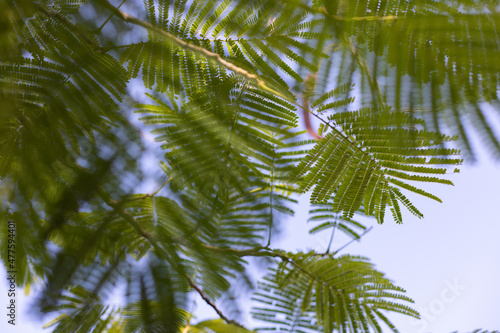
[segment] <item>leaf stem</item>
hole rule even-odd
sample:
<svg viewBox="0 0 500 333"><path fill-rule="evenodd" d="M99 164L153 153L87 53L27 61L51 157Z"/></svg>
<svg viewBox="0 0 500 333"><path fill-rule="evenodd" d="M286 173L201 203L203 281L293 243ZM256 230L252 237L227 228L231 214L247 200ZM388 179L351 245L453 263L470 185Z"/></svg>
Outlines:
<svg viewBox="0 0 500 333"><path fill-rule="evenodd" d="M112 13L104 22L102 25L93 31L91 32L96 33L100 33L104 27L111 19L115 14L116 13ZM118 9L128 0L123 0L117 8Z"/></svg>
<svg viewBox="0 0 500 333"><path fill-rule="evenodd" d="M336 254L340 251L348 246L355 241L359 241L363 236L373 229L373 225L366 230L357 238L355 238L351 240L342 246L333 253Z"/></svg>

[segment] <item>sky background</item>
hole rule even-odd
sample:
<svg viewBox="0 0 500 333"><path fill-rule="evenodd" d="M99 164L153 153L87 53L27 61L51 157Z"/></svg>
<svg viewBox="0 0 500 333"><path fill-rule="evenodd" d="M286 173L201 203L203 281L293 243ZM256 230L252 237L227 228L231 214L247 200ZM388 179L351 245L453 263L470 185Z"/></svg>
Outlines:
<svg viewBox="0 0 500 333"><path fill-rule="evenodd" d="M408 296L415 300L414 308L420 311L423 319L416 322L402 315L390 314L389 317L403 333L448 333L459 331L464 333L480 328L492 330L500 329L500 286L498 282L500 274L500 163L494 161L479 141L474 140L479 158L476 164L466 164L461 167L461 173L449 176L456 186L430 185L423 188L440 197L444 203L439 203L427 198L409 194L407 195L426 217L419 219L404 210L404 225L398 225L391 220L391 214L387 214L387 220L382 226L371 220L366 220L368 225L373 225L374 229L365 235L360 242L354 242L341 252L368 257L383 272L398 285L405 288ZM273 247L294 251L305 251L309 249L325 251L331 234L327 232L317 235L308 235L311 225L307 224L309 206L307 197L303 197L298 205L294 207L297 215L282 222L283 234L273 240ZM5 277L0 285L0 319L0 333L14 332L33 333L51 331L40 329L44 322L37 321L29 314L31 301L18 289L16 327L7 324L7 281ZM197 320L216 318L215 312L201 301L197 301ZM333 244L333 249L339 248L349 240L337 232ZM251 328L259 325L248 316L241 318L241 322ZM143 89L131 89L135 100L144 100ZM145 158L145 168L157 168L153 158ZM155 186L147 184L140 191L149 192ZM498 117L489 117L490 121L498 125L500 121ZM5 269L1 267L1 276L6 277ZM249 303L243 307L249 310Z"/></svg>
<svg viewBox="0 0 500 333"><path fill-rule="evenodd" d="M419 219L403 208L404 224L395 224L389 212L384 225L368 218L364 219L367 226L375 227L358 242L354 241L339 253L366 256L397 285L407 289L407 295L415 300L413 307L421 313L422 320L418 321L406 316L390 313L389 317L402 333L449 333L457 331L464 333L477 329L500 330L500 286L498 282L500 273L500 190L500 163L496 162L473 134L478 160L475 164L467 163L461 166L461 173L448 176L456 185L431 184L421 187L442 199L443 203L406 192L409 198L424 215L424 219ZM313 225L307 223L309 206L307 197L303 197L297 207L295 216L282 223L283 231L278 240L273 241L273 247L294 251L306 251L312 248L324 253L330 238L330 230L320 234L310 235L309 230ZM198 301L199 320L213 318L217 314ZM332 248L336 250L350 241L342 233L336 232ZM246 324L250 327L258 327L260 323L247 316ZM495 119L490 118L490 122L497 123Z"/></svg>
<svg viewBox="0 0 500 333"><path fill-rule="evenodd" d="M476 140L478 159L477 164L464 164L461 168L461 173L450 175L456 186L450 186L437 184L424 187L442 199L443 204L417 195L408 196L425 215L423 219L418 219L406 211L404 215L404 224L398 225L389 218L382 226L368 218L366 224L375 226L360 242L354 242L341 252L368 257L383 272L398 285L407 290L407 295L415 300L414 308L421 312L422 320L417 322L398 314L388 315L403 333L415 333L468 332L477 328L493 330L500 329L500 285L497 280L500 273L500 219L499 215L500 201L500 164L494 161ZM324 251L328 244L330 232L310 236L308 232L311 226L307 224L309 206L307 197L303 197L295 209L297 215L282 222L283 232L273 242L273 247L292 251L313 249ZM49 318L41 323L29 314L31 300L20 291L17 298L18 314L16 327L7 324L6 314L0 322L0 332L49 332L40 328ZM197 320L216 318L215 312L199 300L196 306ZM332 249L338 249L349 240L340 233L336 233ZM5 278L0 285L0 300L7 300L7 282ZM259 323L252 320L249 315L241 318L241 322L255 328ZM144 164L152 166L152 160L146 160ZM2 276L7 276L2 266ZM249 309L249 303L242 307Z"/></svg>

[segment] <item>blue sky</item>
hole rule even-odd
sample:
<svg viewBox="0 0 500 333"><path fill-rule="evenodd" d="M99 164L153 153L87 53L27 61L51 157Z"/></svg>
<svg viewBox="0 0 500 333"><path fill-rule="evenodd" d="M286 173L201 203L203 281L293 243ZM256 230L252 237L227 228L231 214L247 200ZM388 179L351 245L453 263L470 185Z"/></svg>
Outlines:
<svg viewBox="0 0 500 333"><path fill-rule="evenodd" d="M406 212L403 225L398 225L390 220L380 226L371 220L367 223L375 227L359 241L350 245L341 253L349 253L368 257L383 272L397 284L407 289L407 294L415 300L414 308L421 311L423 319L419 323L395 314L390 317L402 333L435 333L460 331L465 333L477 328L493 330L500 329L500 285L497 281L500 274L500 213L500 164L491 159L488 153L476 142L480 161L474 165L466 164L461 167L461 173L449 176L456 186L430 185L425 188L442 199L441 203L417 196L408 195L426 217L419 219ZM328 244L329 233L312 236L308 234L310 226L306 224L308 209L307 197L304 197L296 208L296 216L287 220L282 225L284 229L279 239L275 239L273 246L293 251L311 249L324 250ZM0 285L0 306L3 310L0 322L0 332L48 332L41 329L43 323L35 321L29 313L31 301L24 296L22 292L18 294L17 303L18 309L17 324L15 328L7 324L6 310L7 300L7 281L5 277ZM215 318L216 313L200 301L197 305L198 319ZM341 247L348 240L337 233L333 248ZM251 327L258 324L247 317L241 321ZM6 276L5 269L1 267L2 276Z"/></svg>
<svg viewBox="0 0 500 333"><path fill-rule="evenodd" d="M452 332L456 331L465 332L478 328L494 330L500 328L500 285L497 281L500 274L500 222L498 211L500 204L500 165L494 162L484 150L479 149L480 157L476 165L464 164L461 173L450 176L456 186L434 185L427 188L443 200L442 204L429 199L416 196L412 198L425 215L424 219L418 219L407 212L403 226L389 220L382 225L369 221L375 228L363 237L361 241L353 243L341 252L368 256L376 266L397 284L405 288L409 296L416 301L415 308L421 311L423 320L417 323L403 316L395 315L389 316L403 333ZM308 210L307 197L296 208L296 216L283 223L285 229L279 239L275 240L274 246L290 250L325 249L329 238L329 233L312 236L308 234L307 215ZM0 322L0 332L48 332L41 329L42 323L35 321L29 314L30 302L21 292L17 299L18 309L17 326L13 329L4 317ZM200 301L197 305L198 319L215 318L215 313ZM7 300L7 280L0 284L0 299ZM333 248L338 248L347 241L337 233ZM251 326L258 324L247 317L245 323ZM2 266L2 277L6 275Z"/></svg>
<svg viewBox="0 0 500 333"><path fill-rule="evenodd" d="M418 324L402 316L394 315L390 317L401 331L409 333L466 331L478 328L500 329L500 286L497 281L500 274L500 243L498 239L500 231L500 218L498 212L500 201L500 172L498 164L483 158L479 164L462 166L462 173L452 176L455 187L432 186L432 193L436 194L443 200L442 204L426 198L412 198L425 216L422 220L406 213L403 226L387 220L382 226L372 222L374 229L365 235L360 242L353 243L341 252L366 256L383 272L397 284L405 288L409 296L415 300L415 308L420 311L423 318ZM282 245L290 250L311 248L324 249L330 235L325 233L319 242L313 237L304 237L308 229L302 221L306 220L306 209L299 211L296 221L290 221ZM345 243L344 239L336 238L336 248Z"/></svg>
<svg viewBox="0 0 500 333"><path fill-rule="evenodd" d="M422 220L405 211L403 225L396 224L388 217L386 222L381 225L370 219L366 219L367 224L375 227L359 242L354 242L339 253L366 256L396 284L407 290L407 295L415 300L413 307L421 313L422 320L418 321L398 314L390 314L389 317L402 333L449 333L457 331L464 333L480 328L491 330L500 330L500 285L497 281L500 274L500 213L500 164L495 160L473 133L472 138L479 160L474 164L466 163L460 167L461 173L448 176L456 185L427 184L421 187L442 199L443 203L409 193L408 196L424 215ZM272 246L292 251L313 249L324 251L329 243L330 233L308 235L311 225L307 224L309 205L305 196L295 208L296 215L282 224L284 230L277 241ZM216 314L209 308L198 301L199 319L215 318ZM350 240L337 232L332 249L338 249ZM248 317L245 323L254 328L260 324ZM498 124L499 118L489 113L490 123Z"/></svg>

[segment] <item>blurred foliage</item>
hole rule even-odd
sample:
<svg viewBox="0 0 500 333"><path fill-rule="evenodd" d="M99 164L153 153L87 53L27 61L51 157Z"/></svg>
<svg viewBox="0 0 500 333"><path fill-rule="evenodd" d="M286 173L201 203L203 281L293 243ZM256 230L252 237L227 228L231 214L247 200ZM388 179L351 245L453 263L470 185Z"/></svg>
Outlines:
<svg viewBox="0 0 500 333"><path fill-rule="evenodd" d="M57 332L150 332L201 333L251 332L226 314L235 313L244 292L255 291L253 317L268 324L264 331L315 332L398 332L387 315L388 311L418 318L418 313L407 305L413 301L365 259L329 251L336 229L357 240L369 229L357 218L368 215L383 224L388 209L397 223L403 223L402 205L418 218L424 217L405 194L410 192L441 201L414 182L453 185L447 174L458 172L460 148L469 161L475 157L469 133L479 134L496 159L500 154L500 144L489 117L498 115L498 3L494 1L426 1L174 0L114 1L102 0L0 0L0 168L1 224L15 221L15 236L2 226L0 233L1 258L5 266L15 265L18 287L38 287L36 312L55 312L59 316L47 325ZM298 195L311 193L310 221L319 222L310 233L331 229L331 241L325 253L291 253L271 248L286 216L293 216ZM163 154L158 162L163 173L154 192L140 194L137 188L156 174L140 165L148 153L143 130L150 131ZM202 300L221 318L193 324L193 303ZM254 288L251 264L258 262L269 272ZM8 245L16 242L16 259L9 258ZM306 122L307 131L298 130L300 112ZM315 117L321 125L316 132L308 117ZM140 117L136 125L132 111Z"/></svg>

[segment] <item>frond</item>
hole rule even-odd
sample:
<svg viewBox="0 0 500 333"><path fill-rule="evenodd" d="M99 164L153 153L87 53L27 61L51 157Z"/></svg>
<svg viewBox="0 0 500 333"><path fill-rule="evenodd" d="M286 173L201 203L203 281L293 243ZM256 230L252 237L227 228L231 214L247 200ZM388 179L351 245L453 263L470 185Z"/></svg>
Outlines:
<svg viewBox="0 0 500 333"><path fill-rule="evenodd" d="M139 105L139 112L148 115L140 119L146 124L158 127L152 132L158 135L156 140L162 142L167 162L173 177L187 180L200 189L206 188L209 183L237 179L241 190L247 187L262 186L254 182L265 174L265 168L269 168L278 156L275 148L283 146L281 142L273 137L274 133L287 133L289 128L296 126L297 117L292 106L284 101L258 89L229 80L229 84L217 87L213 92L208 91L191 96L191 100L183 104L181 109L171 97L170 104L151 96L158 105ZM215 78L213 83L217 85Z"/></svg>
<svg viewBox="0 0 500 333"><path fill-rule="evenodd" d="M75 286L67 289L64 293L59 296L60 301L57 306L47 306L41 310L45 312L57 311L62 312L59 316L44 326L44 328L53 327L53 332L57 333L68 332L91 332L96 333L105 332L109 333L116 332L123 332L124 323L120 316L120 310L105 306L101 302L100 298L90 292L81 286Z"/></svg>
<svg viewBox="0 0 500 333"><path fill-rule="evenodd" d="M221 319L191 323L191 300L195 293L214 309L225 296L251 286L248 257L283 260L263 279L255 296L254 318L268 323L266 330L297 332L382 332L386 327L397 332L386 313L399 313L418 318L402 288L394 285L365 258L313 253L294 254L269 248L283 216L292 214L297 195L311 192L310 222L317 222L310 233L336 229L357 240L367 228L354 215L374 216L381 223L389 209L396 223L403 222L402 205L417 217L424 216L406 196L406 190L441 201L415 182L453 185L444 175L463 162L449 143L457 138L441 132L459 133L468 152L469 119L500 155L500 144L481 102L497 103L498 73L497 8L491 5L487 11L470 0L459 1L460 9L445 1L350 1L226 0L150 0L116 7L109 1L62 0L40 1L0 1L0 184L2 224L16 223L16 259L12 259L8 250L13 237L7 228L0 229L0 257L5 267L16 266L16 284L27 289L34 283L44 282L36 308L61 315L48 325L56 332L135 332L200 333L249 332L216 310ZM162 149L162 184L155 193L136 193L144 180L138 166L144 155L137 128L129 122L129 103ZM298 128L297 98L303 98L303 108L322 121L317 140L304 140ZM148 91L149 103L130 103L136 85ZM121 285L126 287L124 304L120 308L107 305ZM84 9L95 10L97 20L87 21ZM359 103L359 111L351 111L354 102ZM133 7L137 16L126 13Z"/></svg>
<svg viewBox="0 0 500 333"><path fill-rule="evenodd" d="M123 310L126 323L125 331L130 332L159 332L178 333L181 328L185 326L189 315L187 311L183 310L185 307L185 292L187 289L187 283L184 278L180 277L172 268L153 257L146 271L141 270L137 270L127 277L128 285L127 305Z"/></svg>
<svg viewBox="0 0 500 333"><path fill-rule="evenodd" d="M359 95L363 107L391 106L395 111L406 112L424 120L427 128L439 132L450 131L455 135L459 135L459 143L469 158L473 158L474 154L470 140L472 133L478 134L496 157L500 156L500 142L490 118L498 116L498 106L499 68L496 60L499 56L498 26L500 18L498 10L493 3L463 1L452 3L437 1L389 1L357 0L345 2L335 1L326 2L318 1L316 7L308 7L304 2L300 6L314 18L324 20L321 26L308 29L309 34L322 32L314 39L323 52L331 54L329 58L321 61L317 93L322 94L332 87L331 83L336 81L335 86L360 82ZM295 2L289 1L289 5L293 6ZM338 71L332 73L337 66Z"/></svg>
<svg viewBox="0 0 500 333"><path fill-rule="evenodd" d="M164 14L158 23L154 14L158 12L165 13L171 4L155 5L153 1L146 3L148 21L154 25L160 26L166 31L180 35L194 45L200 46L218 54L223 58L253 71L257 70L272 85L279 85L282 89L288 86L281 77L283 73L301 83L302 78L288 62L296 63L315 71L318 69L307 59L307 54L315 53L315 50L302 41L298 33L319 25L317 21L304 21L304 15L295 16L290 20L292 12L286 10L281 13L275 1L194 1L187 7L182 3L175 3L173 17ZM148 41L142 41L126 48L121 57L121 61L128 64L130 76L135 78L142 67L144 84L150 90L154 85L161 93L167 90L178 92L182 90L179 84L192 86L194 78L200 77L200 65L206 61L204 58L186 52L154 35L150 35ZM181 25L182 13L186 13ZM324 53L321 57L327 57Z"/></svg>
<svg viewBox="0 0 500 333"><path fill-rule="evenodd" d="M404 289L397 287L364 258L348 256L342 256L337 258L319 256L313 253L286 254L289 258L269 273L259 285L253 299L260 304L253 308L252 313L255 319L266 322L271 325L261 329L266 331L311 332L382 332L380 323L387 320L380 310L395 312L418 318L419 314L402 302L414 302L404 294ZM391 331L398 332L394 327Z"/></svg>
<svg viewBox="0 0 500 333"><path fill-rule="evenodd" d="M386 206L390 207L394 217L398 224L402 222L399 202L419 218L423 216L400 191L398 187L441 201L436 197L406 182L409 181L432 182L452 185L451 181L437 177L430 177L425 174L445 174L448 169L431 167L435 165L459 165L463 160L437 157L455 155L460 152L455 149L440 148L443 144L456 138L417 128L423 123L403 113L377 109L360 109L362 110L337 113L329 116L327 126L332 130L313 147L298 165L294 175L299 181L302 192L312 190L311 203L325 203L332 199L334 212L343 212L343 217L349 220L362 204L366 215L376 216L379 223L383 223ZM338 106L335 102L315 105L318 112L331 105ZM326 96L318 98L324 103L329 96L328 92Z"/></svg>

